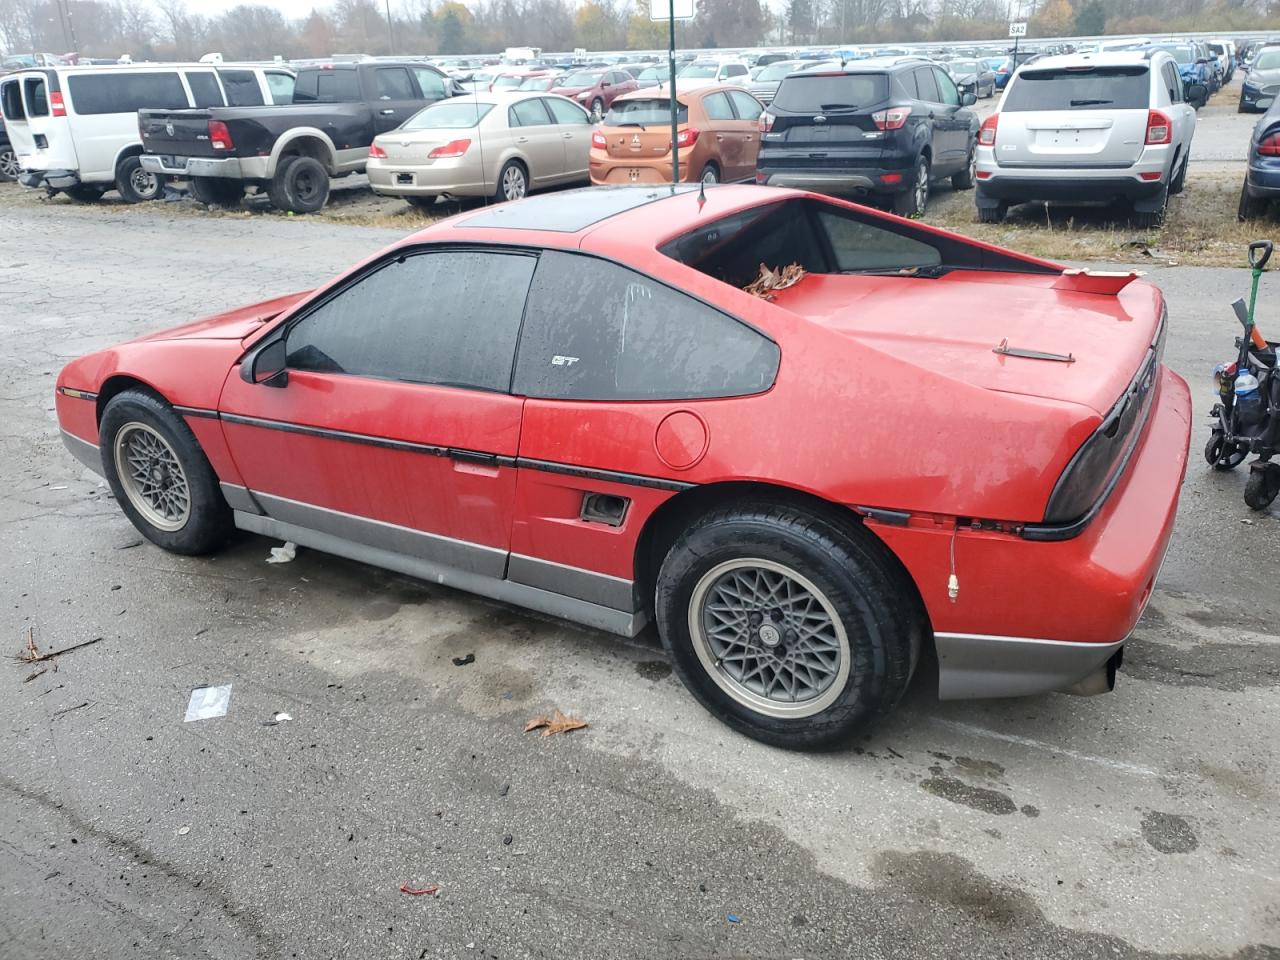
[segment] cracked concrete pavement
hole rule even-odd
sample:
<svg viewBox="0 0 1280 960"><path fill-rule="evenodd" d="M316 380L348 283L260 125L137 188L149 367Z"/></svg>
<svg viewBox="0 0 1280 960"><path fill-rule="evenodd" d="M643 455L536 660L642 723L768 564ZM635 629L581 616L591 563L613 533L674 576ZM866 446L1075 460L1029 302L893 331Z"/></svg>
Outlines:
<svg viewBox="0 0 1280 960"><path fill-rule="evenodd" d="M317 283L394 238L395 232L314 223L5 206L0 184L0 515L4 654L18 654L30 626L43 650L104 636L32 681L30 665L0 662L0 955L7 957L581 957L1280 957L1280 627L1280 510L1252 515L1240 500L1244 474L1212 474L1197 454L1207 432L1198 424L1175 540L1148 613L1129 647L1117 692L1108 696L940 704L922 673L898 711L872 735L830 756L789 755L740 738L707 716L674 680L653 635L630 643L305 550L290 565L265 565L271 542L248 536L216 558L182 559L141 543L104 488L61 449L50 396L59 365L79 353L213 311ZM1199 413L1208 409L1211 363L1229 354L1234 328L1227 302L1247 289L1244 270L1167 267L1151 274L1170 297L1169 363L1191 381ZM227 717L183 724L189 690L206 683L234 685ZM554 706L583 715L589 729L548 740L520 733L525 720ZM1261 296L1263 329L1280 300L1280 279L1266 278ZM438 897L402 895L401 885L442 884ZM263 725L280 709L293 721Z"/></svg>

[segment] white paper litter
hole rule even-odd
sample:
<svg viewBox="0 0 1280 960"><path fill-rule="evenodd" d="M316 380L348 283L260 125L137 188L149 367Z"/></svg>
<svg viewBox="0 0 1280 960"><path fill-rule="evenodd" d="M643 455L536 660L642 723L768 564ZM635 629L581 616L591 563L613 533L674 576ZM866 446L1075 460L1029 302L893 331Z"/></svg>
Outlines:
<svg viewBox="0 0 1280 960"><path fill-rule="evenodd" d="M228 710L232 684L223 686L199 687L192 690L184 721L189 722L225 716Z"/></svg>
<svg viewBox="0 0 1280 960"><path fill-rule="evenodd" d="M274 564L279 563L286 563L295 559L297 549L296 544L290 541L286 541L281 547L272 548L270 554L266 562Z"/></svg>
<svg viewBox="0 0 1280 960"><path fill-rule="evenodd" d="M283 712L278 712L273 716L273 720L277 723L294 720L290 714Z"/></svg>

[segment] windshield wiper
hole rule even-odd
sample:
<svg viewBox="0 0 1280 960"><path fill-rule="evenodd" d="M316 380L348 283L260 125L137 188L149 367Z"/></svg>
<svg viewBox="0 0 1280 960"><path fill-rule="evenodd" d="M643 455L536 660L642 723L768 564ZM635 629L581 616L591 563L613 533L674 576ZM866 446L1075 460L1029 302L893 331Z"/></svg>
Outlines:
<svg viewBox="0 0 1280 960"><path fill-rule="evenodd" d="M846 110L853 110L858 109L858 105L845 103L831 103L829 104L820 104L820 109L827 112Z"/></svg>
<svg viewBox="0 0 1280 960"><path fill-rule="evenodd" d="M1074 99L1069 101L1069 105L1073 107L1092 105L1103 105L1112 104L1114 101L1107 99Z"/></svg>

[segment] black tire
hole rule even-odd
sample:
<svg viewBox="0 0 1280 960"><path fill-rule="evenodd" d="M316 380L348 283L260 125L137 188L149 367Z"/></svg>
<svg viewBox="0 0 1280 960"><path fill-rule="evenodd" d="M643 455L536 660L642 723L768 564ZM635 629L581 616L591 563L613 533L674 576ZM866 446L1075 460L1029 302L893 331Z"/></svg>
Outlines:
<svg viewBox="0 0 1280 960"><path fill-rule="evenodd" d="M1243 95L1238 103L1237 112L1241 114L1252 112L1247 108Z"/></svg>
<svg viewBox="0 0 1280 960"><path fill-rule="evenodd" d="M16 152L10 144L4 144L0 149L0 181L11 181L16 180L20 172L20 167Z"/></svg>
<svg viewBox="0 0 1280 960"><path fill-rule="evenodd" d="M1248 194L1247 183L1242 185L1237 214L1237 219L1242 222L1261 218L1266 215L1269 205L1269 200L1262 198L1256 198Z"/></svg>
<svg viewBox="0 0 1280 960"><path fill-rule="evenodd" d="M923 215L927 204L929 189L930 166L928 157L923 155L918 158L911 184L905 192L893 195L893 212L899 216L913 218Z"/></svg>
<svg viewBox="0 0 1280 960"><path fill-rule="evenodd" d="M1007 214L1008 208L1008 203L1000 202L996 207L987 207L979 206L977 209L979 223L996 224L1003 222Z"/></svg>
<svg viewBox="0 0 1280 960"><path fill-rule="evenodd" d="M1204 450L1205 461L1216 470L1223 471L1228 471L1236 468L1245 460L1249 452L1247 448L1236 445L1234 450L1224 456L1225 451L1224 437L1220 431L1216 430L1211 433Z"/></svg>
<svg viewBox="0 0 1280 960"><path fill-rule="evenodd" d="M192 198L210 207L237 207L244 195L244 187L240 181L208 177L192 177L189 183L189 190Z"/></svg>
<svg viewBox="0 0 1280 960"><path fill-rule="evenodd" d="M854 526L848 529L796 507L759 502L721 508L700 519L677 540L663 561L657 580L655 606L660 634L678 676L703 706L728 725L754 739L787 749L820 749L838 746L889 712L907 688L924 631L925 616L913 584L887 551ZM817 697L829 701L806 716L774 716L739 699L744 688L729 676L707 640L705 648L691 631L690 606L712 595L726 564L762 562L780 566L808 580L834 613L831 630L843 629L847 640L848 669L841 678L844 651L835 654L836 675ZM790 619L767 619L754 622L779 625L772 633L776 645L791 644ZM751 626L755 649L767 642ZM705 665L698 652L701 647L708 659ZM782 702L764 698L766 706Z"/></svg>
<svg viewBox="0 0 1280 960"><path fill-rule="evenodd" d="M142 168L139 157L135 155L128 157L121 161L117 169L115 184L117 192L126 203L136 203L147 202L158 199L163 196L166 179L163 175L150 173Z"/></svg>
<svg viewBox="0 0 1280 960"><path fill-rule="evenodd" d="M498 203L514 201L521 199L528 194L529 186L529 174L523 164L516 160L508 160L499 173L494 196L494 200Z"/></svg>
<svg viewBox="0 0 1280 960"><path fill-rule="evenodd" d="M329 195L329 178L327 170L321 162L312 157L295 155L282 158L279 162L275 175L268 183L268 195L273 205L280 210L297 214L315 212L323 208Z"/></svg>
<svg viewBox="0 0 1280 960"><path fill-rule="evenodd" d="M434 196L407 196L403 198L408 204L416 209L426 211L432 210L436 206L438 197Z"/></svg>
<svg viewBox="0 0 1280 960"><path fill-rule="evenodd" d="M1267 509L1280 493L1280 464L1270 463L1254 463L1251 468L1249 477L1244 490L1244 501L1252 510L1259 511Z"/></svg>
<svg viewBox="0 0 1280 960"><path fill-rule="evenodd" d="M592 100L591 109L591 116L593 120L597 121L602 119L604 114L604 107L603 100L598 97Z"/></svg>
<svg viewBox="0 0 1280 960"><path fill-rule="evenodd" d="M1178 195L1182 193L1185 187L1185 183L1187 171L1189 164L1189 153L1184 156L1176 174L1170 182L1168 191L1170 195Z"/></svg>
<svg viewBox="0 0 1280 960"><path fill-rule="evenodd" d="M1161 202L1158 209L1151 211L1134 209L1130 218L1131 226L1141 229L1151 229L1160 227L1164 222L1167 211L1168 199L1170 191L1167 185L1161 189L1160 198Z"/></svg>
<svg viewBox="0 0 1280 960"><path fill-rule="evenodd" d="M103 413L99 429L99 438L105 475L118 504L139 532L153 543L172 552L190 555L206 554L223 545L234 530L232 512L221 493L216 476L193 433L182 418L165 402L152 393L129 389L112 398ZM135 434L160 438L178 464L187 493L187 510L179 525L169 530L159 526L137 505L135 498L144 499L134 480L120 477L118 464L125 454L117 455L117 444L125 444ZM175 475L162 466L154 466L162 471L163 482L171 484Z"/></svg>
<svg viewBox="0 0 1280 960"><path fill-rule="evenodd" d="M105 191L99 187L83 184L78 184L65 188L62 191L70 198L79 203L92 203L100 201Z"/></svg>
<svg viewBox="0 0 1280 960"><path fill-rule="evenodd" d="M707 163L704 167L699 176L700 183L709 184L715 184L720 182L720 172L717 166L713 163Z"/></svg>
<svg viewBox="0 0 1280 960"><path fill-rule="evenodd" d="M976 147L970 150L964 169L952 175L951 184L954 190L968 190L974 187L975 179Z"/></svg>

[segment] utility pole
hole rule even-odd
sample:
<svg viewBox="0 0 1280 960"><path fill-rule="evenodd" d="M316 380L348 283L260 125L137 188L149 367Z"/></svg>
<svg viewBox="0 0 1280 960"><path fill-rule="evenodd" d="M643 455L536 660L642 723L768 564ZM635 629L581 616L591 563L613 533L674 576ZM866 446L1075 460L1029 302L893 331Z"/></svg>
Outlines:
<svg viewBox="0 0 1280 960"><path fill-rule="evenodd" d="M78 41L74 27L73 12L70 6L70 0L64 0L66 7L66 14L72 47L72 51L79 53Z"/></svg>
<svg viewBox="0 0 1280 960"><path fill-rule="evenodd" d="M392 22L390 6L390 0L385 0L385 5L389 46L388 50L389 54L394 54L394 46Z"/></svg>
<svg viewBox="0 0 1280 960"><path fill-rule="evenodd" d="M669 0L668 4L669 18L669 37L668 57L670 92L670 113L672 164L672 184L678 184L679 180L678 114L678 106L676 96L675 42L675 21L674 6L675 0Z"/></svg>

